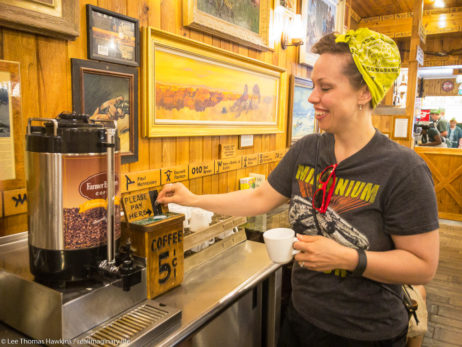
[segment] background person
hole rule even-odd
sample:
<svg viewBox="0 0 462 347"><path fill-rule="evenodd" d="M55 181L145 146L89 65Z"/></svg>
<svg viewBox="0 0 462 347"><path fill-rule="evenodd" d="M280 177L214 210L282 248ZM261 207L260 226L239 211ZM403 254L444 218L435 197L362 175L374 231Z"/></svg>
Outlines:
<svg viewBox="0 0 462 347"><path fill-rule="evenodd" d="M197 206L220 214L250 216L266 212L290 200L289 218L299 240L293 247L301 251L295 257L292 276L292 295L280 336L279 346L355 346L405 346L409 317L401 299L401 283L422 284L432 280L437 267L439 246L437 205L430 171L423 160L413 151L390 140L373 127L371 117L372 109L378 104L399 74L400 58L396 44L389 37L364 28L342 35L328 34L313 46L313 52L319 54L311 75L314 85L309 101L314 105L316 121L325 133L308 135L296 142L269 176L263 185L254 190L245 190L213 195L195 195L180 183L166 185L159 195L158 202ZM322 189L332 192L332 199L327 199ZM314 194L313 184L321 194ZM319 181L316 173L323 172Z"/></svg>
<svg viewBox="0 0 462 347"><path fill-rule="evenodd" d="M440 134L443 138L443 143L445 138L448 136L448 130L449 126L447 121L442 117L441 112L439 109L434 109L430 111L430 116L436 128Z"/></svg>
<svg viewBox="0 0 462 347"><path fill-rule="evenodd" d="M446 145L443 141L442 137L441 137L439 132L435 127L426 125L421 125L422 130L421 135L422 137L420 146L444 147L446 147Z"/></svg>
<svg viewBox="0 0 462 347"><path fill-rule="evenodd" d="M449 123L450 124L448 132L448 147L451 148L458 148L459 146L460 141L462 138L462 130L461 128L457 126L457 122L455 118L452 118Z"/></svg>

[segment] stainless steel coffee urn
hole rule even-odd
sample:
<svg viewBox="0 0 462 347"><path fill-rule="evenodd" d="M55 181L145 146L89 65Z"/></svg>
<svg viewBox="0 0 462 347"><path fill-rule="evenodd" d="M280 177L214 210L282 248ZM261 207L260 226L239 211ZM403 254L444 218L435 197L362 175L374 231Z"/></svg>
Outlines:
<svg viewBox="0 0 462 347"><path fill-rule="evenodd" d="M112 127L103 123L91 121L88 115L70 114L61 113L56 119L33 118L29 120L26 137L26 171L28 208L30 269L36 280L51 285L61 286L69 282L78 281L87 279L101 261L114 254L113 242L110 238L108 250L108 229L113 228L116 241L120 236L120 227L119 188L118 179L120 167L119 142L114 125L112 125L113 143L108 142L108 129ZM113 167L109 169L112 175L108 175L108 147L116 153ZM114 210L108 208L108 194L110 205ZM110 217L108 226L108 210ZM110 185L114 187L112 193Z"/></svg>

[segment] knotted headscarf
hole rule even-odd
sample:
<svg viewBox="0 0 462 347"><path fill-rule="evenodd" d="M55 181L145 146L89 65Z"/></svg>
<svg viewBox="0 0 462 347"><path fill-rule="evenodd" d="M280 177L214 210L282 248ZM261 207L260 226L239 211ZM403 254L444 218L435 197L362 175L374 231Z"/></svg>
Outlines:
<svg viewBox="0 0 462 347"><path fill-rule="evenodd" d="M371 92L373 109L381 101L399 74L401 61L399 51L395 42L387 36L366 28L362 28L355 30L349 30L346 34L338 35L335 40L337 43L342 42L348 44L351 53L354 61L358 69Z"/></svg>

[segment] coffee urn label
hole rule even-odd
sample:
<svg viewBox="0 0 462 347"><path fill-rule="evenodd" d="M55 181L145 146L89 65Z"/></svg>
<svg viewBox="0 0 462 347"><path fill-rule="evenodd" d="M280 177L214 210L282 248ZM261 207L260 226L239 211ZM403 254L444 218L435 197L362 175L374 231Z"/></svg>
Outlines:
<svg viewBox="0 0 462 347"><path fill-rule="evenodd" d="M107 173L99 173L89 177L82 182L79 187L79 191L82 196L88 199L107 199L107 191L108 187L107 178ZM118 176L116 174L115 181L115 192L117 195L119 183L118 180Z"/></svg>

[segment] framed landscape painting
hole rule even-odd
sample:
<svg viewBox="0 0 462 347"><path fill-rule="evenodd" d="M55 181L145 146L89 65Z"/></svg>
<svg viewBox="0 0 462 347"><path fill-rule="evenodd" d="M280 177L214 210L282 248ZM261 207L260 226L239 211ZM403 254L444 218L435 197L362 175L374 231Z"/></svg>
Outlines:
<svg viewBox="0 0 462 347"><path fill-rule="evenodd" d="M318 131L315 116L315 111L313 105L308 100L309 97L313 89L313 83L311 79L303 78L292 75L290 85L289 119L288 126L288 133L287 146L289 147L303 136L314 133Z"/></svg>
<svg viewBox="0 0 462 347"><path fill-rule="evenodd" d="M93 120L116 120L120 143L120 151L122 159L122 164L134 162L138 160L138 73L137 68L106 63L76 59L72 59L72 90L73 108L74 112L89 114Z"/></svg>
<svg viewBox="0 0 462 347"><path fill-rule="evenodd" d="M270 0L231 0L221 1L199 0L183 0L183 25L192 29L198 30L216 36L259 50L268 50L269 40L270 4Z"/></svg>
<svg viewBox="0 0 462 347"><path fill-rule="evenodd" d="M146 28L143 33L144 37L143 74L143 95L146 96L143 103L144 127L144 135L150 137L214 135L235 135L272 133L283 132L283 120L281 115L286 111L283 99L286 93L286 71L281 68L189 39L152 28Z"/></svg>
<svg viewBox="0 0 462 347"><path fill-rule="evenodd" d="M318 55L311 52L313 45L323 36L332 32L341 32L343 27L343 18L341 23L337 17L337 14L341 15L342 11L337 11L337 1L333 0L302 0L301 14L303 23L306 30L306 36L303 44L300 48L299 55L299 62L313 67Z"/></svg>

